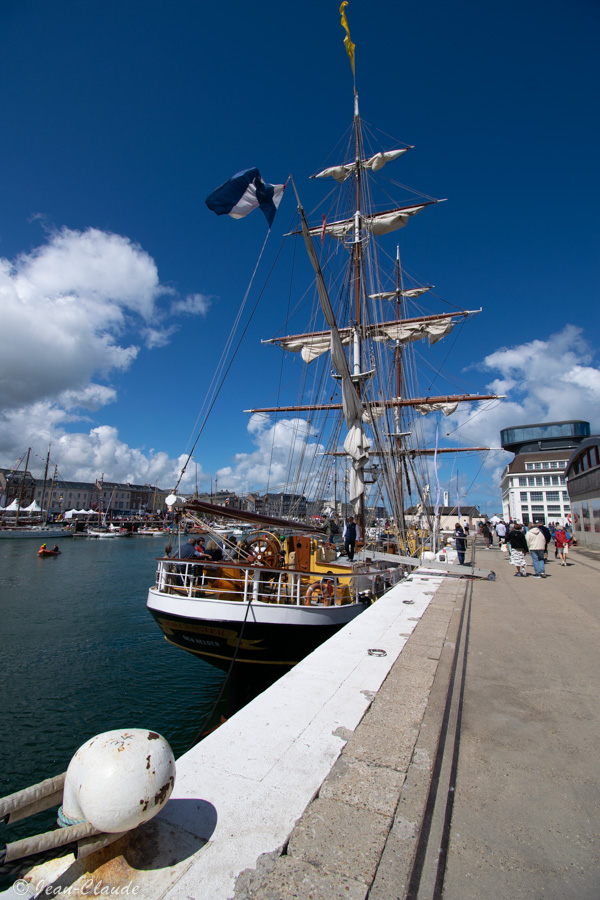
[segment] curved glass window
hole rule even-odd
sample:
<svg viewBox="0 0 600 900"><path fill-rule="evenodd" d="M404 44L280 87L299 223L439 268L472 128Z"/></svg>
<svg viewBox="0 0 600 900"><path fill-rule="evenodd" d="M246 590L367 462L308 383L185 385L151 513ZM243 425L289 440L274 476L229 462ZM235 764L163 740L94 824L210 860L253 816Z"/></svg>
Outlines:
<svg viewBox="0 0 600 900"><path fill-rule="evenodd" d="M570 437L577 437L584 438L590 436L590 424L586 422L566 422L562 423L553 423L518 427L501 430L501 444L507 444Z"/></svg>

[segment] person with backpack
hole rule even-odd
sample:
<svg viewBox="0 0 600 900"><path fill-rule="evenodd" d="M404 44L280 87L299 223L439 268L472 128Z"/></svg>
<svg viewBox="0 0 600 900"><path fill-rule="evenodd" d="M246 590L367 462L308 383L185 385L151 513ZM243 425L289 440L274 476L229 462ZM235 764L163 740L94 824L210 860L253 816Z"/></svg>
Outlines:
<svg viewBox="0 0 600 900"><path fill-rule="evenodd" d="M551 533L548 527L541 522L536 520L536 526L541 532L544 536L545 541L544 558L544 562L548 562L548 546L551 540Z"/></svg>
<svg viewBox="0 0 600 900"><path fill-rule="evenodd" d="M567 566L567 556L572 539L570 534L565 527L559 526L556 530L554 536L555 544L561 565Z"/></svg>

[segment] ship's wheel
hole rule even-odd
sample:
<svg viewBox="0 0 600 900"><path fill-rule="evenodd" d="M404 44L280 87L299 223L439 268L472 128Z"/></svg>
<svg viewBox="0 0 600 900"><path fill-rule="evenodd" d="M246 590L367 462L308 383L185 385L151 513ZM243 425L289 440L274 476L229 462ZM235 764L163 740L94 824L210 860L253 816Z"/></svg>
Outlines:
<svg viewBox="0 0 600 900"><path fill-rule="evenodd" d="M262 533L246 539L243 544L243 554L246 555L249 561L272 569L280 566L281 545L275 535L268 533Z"/></svg>

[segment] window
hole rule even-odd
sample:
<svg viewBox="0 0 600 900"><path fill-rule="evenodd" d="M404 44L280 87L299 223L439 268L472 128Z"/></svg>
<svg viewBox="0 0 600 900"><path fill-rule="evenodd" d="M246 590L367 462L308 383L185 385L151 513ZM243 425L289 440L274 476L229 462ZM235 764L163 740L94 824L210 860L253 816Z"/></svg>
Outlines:
<svg viewBox="0 0 600 900"><path fill-rule="evenodd" d="M542 505L532 505L531 509L534 514L537 513L543 513L544 511L544 506Z"/></svg>
<svg viewBox="0 0 600 900"><path fill-rule="evenodd" d="M531 493L531 501L534 502L538 502L543 501L544 497L544 496L543 492L533 491Z"/></svg>
<svg viewBox="0 0 600 900"><path fill-rule="evenodd" d="M536 486L543 486L544 479L540 476L537 476L535 480L536 482Z"/></svg>
<svg viewBox="0 0 600 900"><path fill-rule="evenodd" d="M565 485L566 483L565 478L564 476L560 476L560 483L561 485Z"/></svg>
<svg viewBox="0 0 600 900"><path fill-rule="evenodd" d="M546 498L547 502L559 502L561 498L559 491L548 491L546 494Z"/></svg>
<svg viewBox="0 0 600 900"><path fill-rule="evenodd" d="M521 487L527 486L528 482L528 478L526 477L519 477L518 481L518 485Z"/></svg>
<svg viewBox="0 0 600 900"><path fill-rule="evenodd" d="M526 471L530 471L534 469L534 464L532 463L526 463L525 465L525 469Z"/></svg>
<svg viewBox="0 0 600 900"><path fill-rule="evenodd" d="M550 465L552 469L555 469L559 467L559 462L557 461L552 461Z"/></svg>
<svg viewBox="0 0 600 900"><path fill-rule="evenodd" d="M536 470L540 470L542 467L542 463L540 462L536 462L535 464L534 462L534 467Z"/></svg>
<svg viewBox="0 0 600 900"><path fill-rule="evenodd" d="M552 485L559 485L560 481L559 476L552 476Z"/></svg>
<svg viewBox="0 0 600 900"><path fill-rule="evenodd" d="M558 505L548 505L547 510L549 515L550 514L560 514L562 508Z"/></svg>
<svg viewBox="0 0 600 900"><path fill-rule="evenodd" d="M544 476L544 485L551 485L551 477L549 476Z"/></svg>
<svg viewBox="0 0 600 900"><path fill-rule="evenodd" d="M522 503L525 502L527 502L528 498L528 494L527 491L521 491L520 494L520 499Z"/></svg>

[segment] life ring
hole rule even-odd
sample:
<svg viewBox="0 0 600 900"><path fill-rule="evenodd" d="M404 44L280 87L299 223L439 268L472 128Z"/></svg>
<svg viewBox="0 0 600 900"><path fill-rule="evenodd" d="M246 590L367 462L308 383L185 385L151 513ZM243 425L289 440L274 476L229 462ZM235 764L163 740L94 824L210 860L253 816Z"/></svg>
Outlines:
<svg viewBox="0 0 600 900"><path fill-rule="evenodd" d="M330 580L327 584L331 585L331 591L325 591L322 579L311 584L307 589L304 600L304 605L310 606L315 592L318 592L319 598L316 602L321 602L323 606L329 606L336 602L337 593L333 584Z"/></svg>

